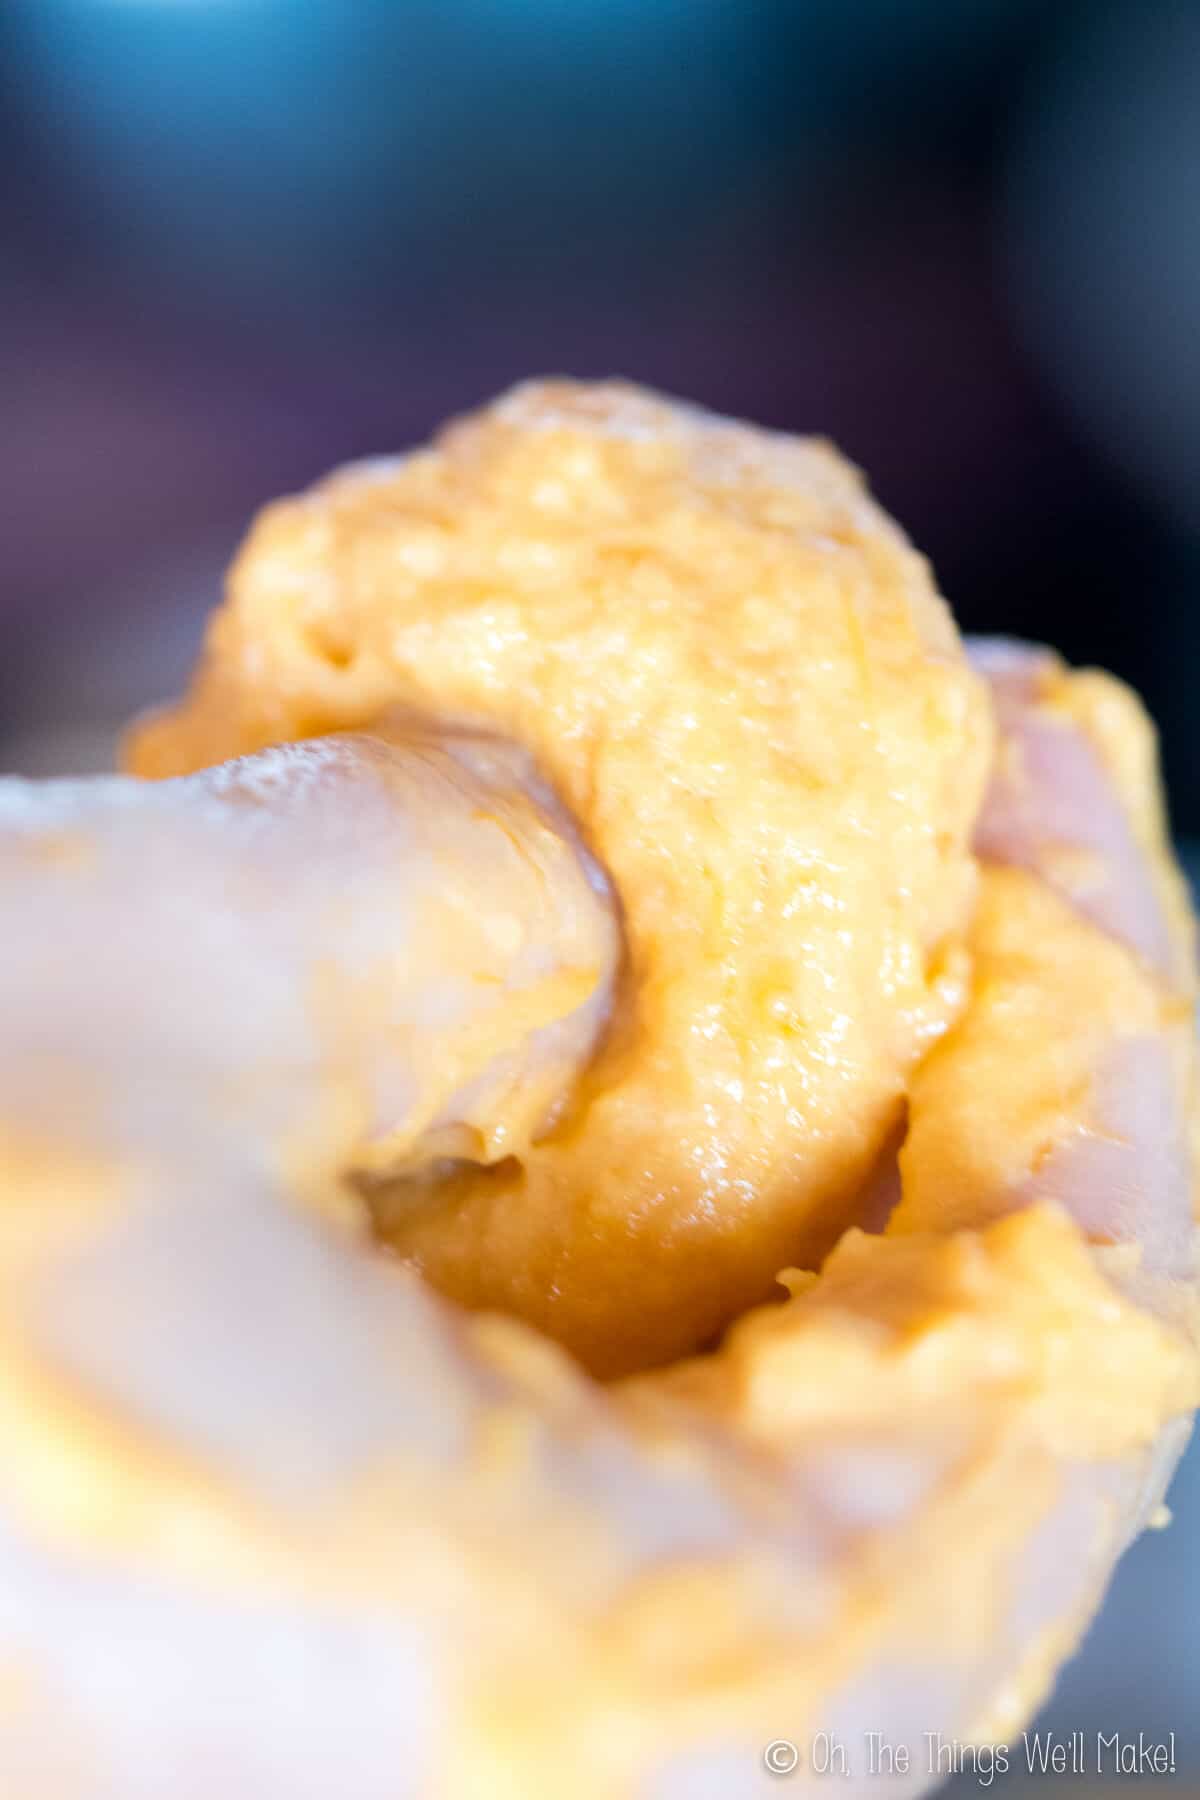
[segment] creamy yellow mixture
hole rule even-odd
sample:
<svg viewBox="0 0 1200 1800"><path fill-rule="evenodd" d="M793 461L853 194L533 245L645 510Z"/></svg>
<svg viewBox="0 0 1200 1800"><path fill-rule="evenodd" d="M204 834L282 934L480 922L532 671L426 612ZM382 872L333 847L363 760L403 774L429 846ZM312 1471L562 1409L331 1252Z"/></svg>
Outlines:
<svg viewBox="0 0 1200 1800"><path fill-rule="evenodd" d="M819 1258L852 1218L858 1188L899 1123L912 1069L961 1009L967 987L963 940L976 889L968 842L991 754L990 712L927 568L830 447L753 432L625 388L527 387L405 460L347 471L311 494L268 508L240 555L190 698L134 735L129 764L140 774L175 773L280 739L368 721L397 706L485 724L531 748L616 883L629 964L611 1037L570 1119L499 1167L373 1197L386 1241L453 1300L522 1316L605 1375L690 1352L771 1290L782 1265Z"/></svg>
<svg viewBox="0 0 1200 1800"><path fill-rule="evenodd" d="M523 388L410 458L353 469L264 513L239 558L190 695L131 736L129 764L147 776L178 774L275 741L419 713L492 729L530 748L614 880L628 960L608 1038L568 1111L525 1134L489 1167L461 1165L382 1186L361 1173L380 1233L432 1286L483 1315L447 1327L421 1292L397 1280L393 1299L430 1417L467 1417L465 1446L438 1462L408 1440L313 1509L272 1506L217 1466L120 1424L28 1353L17 1328L19 1284L59 1252L41 1216L57 1207L63 1241L123 1201L119 1167L84 1205L47 1152L0 1140L9 1186L32 1205L4 1212L0 1246L0 1418L14 1511L53 1549L135 1559L191 1592L429 1622L438 1745L423 1792L464 1800L682 1792L688 1757L728 1758L730 1792L768 1738L872 1726L881 1695L920 1690L930 1726L1003 1733L1020 1724L1083 1627L1115 1554L1162 1486L1152 1459L1200 1393L1190 1289L1045 1202L1012 1212L1013 1196L1096 1126L1098 1059L1161 1044L1170 1101L1187 1120L1192 1086L1190 922L1165 843L1150 734L1136 703L1111 681L1050 670L1042 698L1099 747L1171 918L1171 968L1156 970L1025 868L979 868L969 842L993 760L993 707L920 560L833 450L716 421L621 386ZM900 1201L882 1234L855 1228L856 1207L905 1128ZM600 1391L549 1341L619 1381Z"/></svg>

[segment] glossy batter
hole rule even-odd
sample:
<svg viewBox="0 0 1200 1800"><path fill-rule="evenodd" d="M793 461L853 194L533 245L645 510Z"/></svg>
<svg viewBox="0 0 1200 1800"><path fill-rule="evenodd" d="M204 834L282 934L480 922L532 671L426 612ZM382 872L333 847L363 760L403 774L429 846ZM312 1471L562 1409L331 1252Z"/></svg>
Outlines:
<svg viewBox="0 0 1200 1800"><path fill-rule="evenodd" d="M506 1039L535 1081L570 1082L595 1039L613 945L603 891L519 758L476 756L426 812L421 782L443 783L459 751L334 739L159 787L80 782L0 794L7 940L33 944L23 894L69 954L57 985L24 961L3 967L4 1018L26 1024L0 1041L0 1334L0 1776L24 1800L151 1800L167 1786L183 1800L463 1800L766 1795L765 1743L834 1732L856 1756L846 1793L873 1791L861 1759L867 1730L911 1749L914 1791L925 1784L924 1733L1012 1736L1077 1638L1127 1537L1153 1516L1197 1398L1189 1157L1162 1153L1187 1130L1186 1099L1164 1075L1181 1055L1179 990L1150 970L1129 941L1163 941L1153 862L1099 868L1138 894L1124 941L1085 919L1035 871L1043 856L1133 823L1112 780L1071 790L1061 773L1098 744L1060 717L1062 758L1027 767L1019 825L1006 824L1001 780L980 823L998 855L973 932L983 975L974 1004L924 1067L945 1079L1001 1060L1009 1016L1041 1018L1035 1061L1079 1076L1054 1112L1048 1159L1016 1148L1001 1181L955 1192L953 1221L911 1189L884 1236L848 1231L819 1275L787 1275L793 1298L744 1318L719 1352L602 1391L517 1321L457 1319L363 1240L340 1171L371 1141L411 1153L432 1066L476 1071L433 1112L474 1120ZM473 869L488 879L471 971L421 904L447 877ZM113 1037L113 1000L150 958L158 979ZM1067 1009L1051 974L1094 952L1090 990ZM941 1105L934 1080L914 1084L909 1156ZM1007 749L1046 720L1034 691L1005 725ZM563 991L555 961L592 972L591 992ZM27 1055L38 1013L58 1078ZM548 991L565 1032L537 1055ZM541 934L485 929L532 906ZM330 905L352 844L358 878ZM360 1010L363 969L386 1006Z"/></svg>
<svg viewBox="0 0 1200 1800"><path fill-rule="evenodd" d="M130 765L141 774L173 773L275 740L365 722L396 705L486 724L530 749L576 819L619 892L629 961L609 1042L569 1120L518 1158L488 1173L374 1194L375 1217L389 1244L453 1300L522 1316L604 1375L639 1368L694 1349L773 1287L779 1267L818 1258L852 1217L862 1181L899 1125L911 1069L963 1005L966 970L962 944L976 884L969 842L991 751L991 714L925 564L867 495L857 474L826 445L753 431L620 385L525 386L408 459L346 471L306 496L268 508L239 557L191 697L132 739Z"/></svg>
<svg viewBox="0 0 1200 1800"><path fill-rule="evenodd" d="M268 515L244 555L192 700L135 739L134 761L160 775L302 731L369 720L386 735L329 739L166 784L58 784L0 794L0 925L23 953L0 972L0 1383L0 1784L25 1798L348 1800L683 1800L777 1793L762 1747L831 1731L861 1752L844 1792L865 1795L864 1732L910 1745L919 1789L926 1730L964 1739L1017 1731L1082 1630L1127 1539L1153 1517L1197 1401L1192 924L1168 850L1148 724L1120 685L1011 645L961 649L920 564L831 452L703 419L625 389L527 389L406 464L354 474ZM496 723L543 760L591 841L591 854L524 752L396 720L395 704ZM525 1321L542 1322L611 1373L687 1348L725 1312L740 1314L719 1347L600 1387ZM406 1258L473 1302L502 1300L516 1318L459 1313L366 1238L368 1198ZM638 520L642 550L620 564L644 606L589 578ZM765 1008L790 982L823 1053ZM694 1144L723 1145L741 1186L719 1187ZM785 1298L745 1311L750 1272ZM35 918L76 960L36 954ZM838 1238L817 1272L807 1247Z"/></svg>

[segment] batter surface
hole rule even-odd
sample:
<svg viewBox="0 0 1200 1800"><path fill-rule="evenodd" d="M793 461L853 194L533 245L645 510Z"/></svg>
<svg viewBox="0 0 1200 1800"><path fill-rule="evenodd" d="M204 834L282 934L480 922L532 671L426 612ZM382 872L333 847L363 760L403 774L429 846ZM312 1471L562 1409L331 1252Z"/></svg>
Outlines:
<svg viewBox="0 0 1200 1800"><path fill-rule="evenodd" d="M676 1800L775 1793L763 1746L830 1732L861 1752L844 1791L862 1794L865 1732L910 1746L918 1790L924 1733L983 1740L1017 1731L1086 1624L1121 1548L1155 1513L1197 1400L1192 922L1169 851L1149 724L1120 684L1016 645L961 646L923 565L831 450L721 422L619 386L524 388L406 461L353 470L264 514L241 557L190 698L133 737L134 766L160 776L336 726L370 726L173 782L14 783L0 788L0 935L22 951L0 963L0 1783L21 1797L350 1800ZM464 1316L373 1243L362 1187L394 1246L452 1297L516 1316ZM601 1387L530 1324L557 1337L615 1380Z"/></svg>
<svg viewBox="0 0 1200 1800"><path fill-rule="evenodd" d="M925 565L831 447L739 426L621 385L525 386L405 460L349 469L307 495L268 508L241 553L190 698L134 735L129 763L139 774L174 774L279 740L372 721L395 706L490 726L533 752L610 874L621 902L629 958L609 1040L569 1115L546 1137L496 1166L374 1192L374 1213L388 1243L454 1301L521 1316L607 1376L690 1352L772 1289L780 1266L817 1261L850 1220L863 1180L900 1123L911 1070L961 1009L966 991L963 939L976 889L969 839L991 756L991 710Z"/></svg>

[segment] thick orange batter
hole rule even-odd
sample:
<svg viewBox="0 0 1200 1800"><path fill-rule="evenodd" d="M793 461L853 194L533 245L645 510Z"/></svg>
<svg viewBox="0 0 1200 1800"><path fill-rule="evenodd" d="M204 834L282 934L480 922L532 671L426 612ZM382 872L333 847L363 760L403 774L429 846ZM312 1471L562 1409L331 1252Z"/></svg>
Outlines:
<svg viewBox="0 0 1200 1800"><path fill-rule="evenodd" d="M608 1375L692 1351L772 1287L779 1267L819 1257L849 1220L857 1189L899 1122L912 1069L963 1004L963 937L975 890L968 840L991 753L990 711L926 566L832 448L728 423L623 386L555 383L522 388L407 459L348 470L307 495L269 507L240 555L190 698L134 736L129 763L140 774L176 773L283 738L365 722L398 705L490 725L533 751L611 873L623 907L630 963L614 1030L575 1113L542 1141L496 1167L377 1193L375 1213L390 1244L454 1300L522 1316Z"/></svg>
<svg viewBox="0 0 1200 1800"><path fill-rule="evenodd" d="M264 514L241 558L190 698L134 735L130 759L146 775L187 770L269 742L371 721L392 746L324 741L205 778L264 807L261 836L209 843L205 783L7 795L7 939L51 945L52 981L29 952L1 971L0 1262L0 1786L26 1795L177 1790L210 1800L215 1768L231 1794L470 1800L774 1792L763 1746L839 1735L862 1793L864 1733L887 1727L918 1756L926 1731L984 1739L1017 1731L1088 1620L1121 1547L1155 1512L1200 1392L1192 1167L1192 926L1166 836L1149 725L1120 685L1013 645L973 645L974 676L925 568L831 450L717 421L619 386L525 388L406 461L355 470ZM614 1024L567 1112L553 1111L601 1026L578 977L606 1003L617 938L607 890L516 748L452 752L517 782L486 801L435 780L404 711L491 726L535 754L613 876L628 948ZM463 1318L369 1243L346 1166L363 1182L410 1171L372 1196L391 1243L454 1298L518 1315ZM366 1131L346 1096L391 1063L411 1106L394 1132ZM40 1077L28 1054L46 1013L79 1087ZM62 807L92 819L92 855L63 857ZM507 1103L506 1027L539 1041ZM188 978L144 981L153 928ZM555 1335L617 1381L601 1389L526 1323ZM412 1178L448 1123L461 1165ZM124 1124L87 1157L69 1149L90 1118ZM370 769L418 755L372 808ZM304 775L350 759L336 805ZM716 1350L689 1353L738 1314Z"/></svg>

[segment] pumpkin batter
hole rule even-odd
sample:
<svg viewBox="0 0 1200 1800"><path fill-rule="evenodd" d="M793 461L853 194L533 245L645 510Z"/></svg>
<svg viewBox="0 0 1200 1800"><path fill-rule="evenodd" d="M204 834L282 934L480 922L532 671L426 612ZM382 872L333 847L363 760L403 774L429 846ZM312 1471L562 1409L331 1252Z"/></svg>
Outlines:
<svg viewBox="0 0 1200 1800"><path fill-rule="evenodd" d="M1149 725L1120 685L1012 645L961 646L922 564L832 451L718 422L625 388L526 388L405 462L352 471L267 513L240 559L191 697L132 738L134 767L161 777L335 726L378 732L274 753L176 785L60 784L7 796L0 847L18 859L0 906L9 939L61 906L77 961L55 987L17 958L0 976L0 1241L0 1767L5 1790L25 1796L395 1800L682 1800L779 1792L761 1757L768 1740L839 1736L853 1758L844 1792L868 1794L864 1733L909 1747L918 1791L924 1733L983 1738L1017 1731L1084 1627L1123 1543L1153 1517L1197 1400L1191 920L1168 849ZM451 1297L515 1316L456 1314L360 1233L363 1185L392 1244ZM613 885L521 754L445 727L493 728L535 754ZM169 818L185 859L181 933L160 848ZM174 976L127 1007L150 943ZM97 927L96 879L111 917L143 899L126 938ZM43 1033L75 1084L36 1078ZM548 1335L605 1373L637 1372L599 1387ZM470 958L437 908L460 907ZM361 1008L367 968L385 1004ZM736 1314L718 1350L691 1353Z"/></svg>
<svg viewBox="0 0 1200 1800"><path fill-rule="evenodd" d="M309 495L268 508L239 557L191 697L132 738L129 765L140 774L176 773L283 738L369 722L396 705L487 725L532 750L613 879L623 911L629 965L607 1052L595 1064L574 1113L550 1136L495 1169L374 1193L375 1217L387 1242L454 1301L522 1316L606 1376L690 1352L771 1290L780 1266L817 1260L851 1219L861 1182L898 1126L911 1070L964 1003L964 938L976 881L969 843L991 752L991 713L925 565L832 449L731 424L617 384L525 386L407 460L345 471Z"/></svg>

